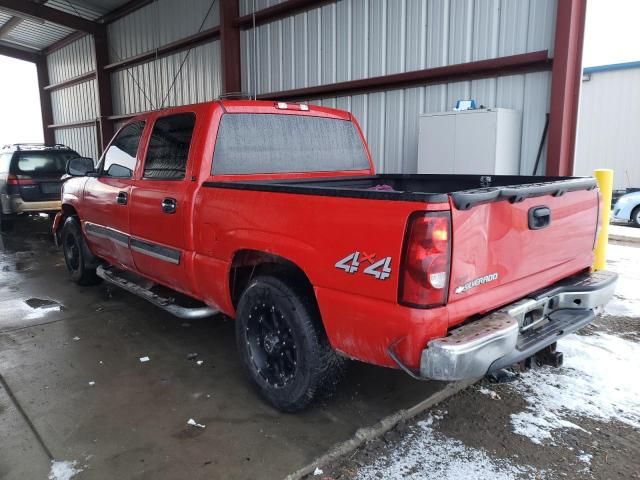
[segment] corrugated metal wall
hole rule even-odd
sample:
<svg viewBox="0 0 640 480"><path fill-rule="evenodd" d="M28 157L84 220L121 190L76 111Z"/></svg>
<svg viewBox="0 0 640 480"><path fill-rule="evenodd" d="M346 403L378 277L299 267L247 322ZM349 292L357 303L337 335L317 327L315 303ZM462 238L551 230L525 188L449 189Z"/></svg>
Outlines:
<svg viewBox="0 0 640 480"><path fill-rule="evenodd" d="M115 62L141 53L151 51L158 47L197 33L205 18L206 14L210 11L203 26L203 30L219 25L219 0L182 0L178 3L174 0L157 0L152 3L109 25L108 30L111 60Z"/></svg>
<svg viewBox="0 0 640 480"><path fill-rule="evenodd" d="M552 0L430 0L343 0L262 26L242 34L243 67L243 91L264 93L378 76L553 48L556 2ZM509 77L414 88L335 99L322 99L322 104L351 108L363 126L377 165L384 172L415 172L417 163L417 118L419 113L450 110L457 99L474 98L481 104L490 107L514 108L523 111L523 134L521 154L521 173L531 173L549 105L550 73L535 73ZM242 13L251 13L254 0L242 0ZM256 9L279 2L256 0ZM257 44L257 58L252 54Z"/></svg>
<svg viewBox="0 0 640 480"><path fill-rule="evenodd" d="M575 175L591 175L595 168L610 168L614 170L614 189L623 189L630 187L640 187L640 156L638 152L637 137L640 130L640 68L591 73L588 81L582 81L579 116L576 146Z"/></svg>
<svg viewBox="0 0 640 480"><path fill-rule="evenodd" d="M116 115L133 113L168 106L204 102L218 97L220 93L220 49L219 40L192 48L180 72L180 67L188 52L183 52L116 72L112 76L114 111ZM189 36L219 24L219 2L210 0L184 0L179 5L173 0L158 0L108 26L111 61L116 61L149 51Z"/></svg>
<svg viewBox="0 0 640 480"><path fill-rule="evenodd" d="M98 152L96 140L96 126L85 126L66 129L60 129L56 131L56 142L68 145L82 155L96 160L98 157Z"/></svg>
<svg viewBox="0 0 640 480"><path fill-rule="evenodd" d="M264 93L358 79L542 50L553 50L556 0L340 0L260 27L243 31L241 36L243 87L244 92ZM369 141L376 164L384 172L415 172L417 163L417 120L420 113L450 110L457 99L471 98L488 107L513 108L522 111L521 174L531 174L549 103L551 77L549 71L522 75L402 89L337 98L313 99L318 103L351 110L359 120ZM180 53L116 72L111 75L115 115L123 115L165 106L199 102L216 98L220 92L220 43L215 41L193 48L173 88L169 88L187 52ZM112 62L130 57L197 33L208 11L203 28L211 28L219 23L219 7L210 0L186 0L178 5L170 0L158 0L109 25L110 53ZM56 118L70 121L95 114L83 101L91 96L91 82L85 87L65 90L55 93L54 108ZM76 75L93 64L77 65L83 54L71 55L71 46L49 57L52 82L65 78L73 67ZM268 7L282 0L240 0L241 15ZM77 42L72 48L86 48Z"/></svg>
<svg viewBox="0 0 640 480"><path fill-rule="evenodd" d="M180 67L187 53L183 52L113 73L111 77L114 113L117 115L133 113L169 106L203 102L217 98L221 93L220 62L220 41L214 41L192 49L181 70Z"/></svg>
<svg viewBox="0 0 640 480"><path fill-rule="evenodd" d="M87 81L52 91L51 98L54 124L64 124L87 121L95 121L97 114L97 90L95 78ZM95 70L95 60L93 52L93 36L85 36L48 56L47 61L50 84L57 84ZM83 126L70 128L56 129L55 134L56 142L69 145L81 154L93 158L97 158L97 131L95 126Z"/></svg>

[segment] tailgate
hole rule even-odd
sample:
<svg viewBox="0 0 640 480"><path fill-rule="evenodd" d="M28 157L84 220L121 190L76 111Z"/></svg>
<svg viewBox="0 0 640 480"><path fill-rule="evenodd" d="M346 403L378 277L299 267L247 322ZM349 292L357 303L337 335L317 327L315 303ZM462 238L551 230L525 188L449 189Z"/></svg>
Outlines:
<svg viewBox="0 0 640 480"><path fill-rule="evenodd" d="M458 209L452 200L452 260L449 296L449 304L477 297L479 313L484 313L521 298L532 292L586 268L591 265L598 217L598 194L596 189L567 192L561 196L545 195L521 199L513 203L507 198L473 206L465 210ZM488 294L488 290L500 288L500 295Z"/></svg>

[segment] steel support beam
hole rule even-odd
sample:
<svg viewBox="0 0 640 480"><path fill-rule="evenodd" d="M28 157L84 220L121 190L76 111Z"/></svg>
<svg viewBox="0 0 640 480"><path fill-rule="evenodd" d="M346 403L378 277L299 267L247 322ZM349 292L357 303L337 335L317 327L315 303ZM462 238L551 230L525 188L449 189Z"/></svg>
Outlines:
<svg viewBox="0 0 640 480"><path fill-rule="evenodd" d="M50 92L45 89L49 82L48 70L46 58L45 56L39 56L35 62L37 70L38 85L39 91L44 143L47 145L52 145L56 143L54 131L47 127L53 123L53 116L51 98Z"/></svg>
<svg viewBox="0 0 640 480"><path fill-rule="evenodd" d="M70 28L70 29L83 31L93 34L98 30L99 24L74 15L40 4L24 0L0 0L0 7L14 13L18 16L23 17L31 17L47 21Z"/></svg>
<svg viewBox="0 0 640 480"><path fill-rule="evenodd" d="M186 50L198 45L218 39L220 35L220 27L214 27L201 32L170 43L153 50L149 51L105 65L105 70L110 71L121 70L132 66L141 64Z"/></svg>
<svg viewBox="0 0 640 480"><path fill-rule="evenodd" d="M109 24L114 22L152 3L155 0L131 0L126 3L112 11L106 14L99 19L101 23Z"/></svg>
<svg viewBox="0 0 640 480"><path fill-rule="evenodd" d="M59 90L65 88L94 79L96 76L96 71L91 71L86 73L66 80L55 84L51 84L44 87L47 91Z"/></svg>
<svg viewBox="0 0 640 480"><path fill-rule="evenodd" d="M29 50L15 47L4 44L0 44L0 55L2 55L21 60L35 63L40 56L36 50Z"/></svg>
<svg viewBox="0 0 640 480"><path fill-rule="evenodd" d="M54 52L61 49L82 38L88 34L85 32L80 31L76 31L46 47L43 51L44 54L49 55Z"/></svg>
<svg viewBox="0 0 640 480"><path fill-rule="evenodd" d="M106 27L103 25L94 36L94 50L96 65L96 76L98 111L99 122L97 135L98 139L97 146L100 155L111 139L114 133L113 122L108 118L113 114L110 74L105 68L108 62L108 43Z"/></svg>
<svg viewBox="0 0 640 480"><path fill-rule="evenodd" d="M241 78L241 61L240 30L235 21L239 14L239 0L221 0L220 7L220 34L221 44L220 48L221 52L222 94L240 93L242 89Z"/></svg>
<svg viewBox="0 0 640 480"><path fill-rule="evenodd" d="M553 62L548 58L548 51L540 51L466 63L376 77L278 92L274 92L257 95L257 99L272 100L293 100L348 95L409 87L419 85L438 84L461 80L468 80L550 70Z"/></svg>
<svg viewBox="0 0 640 480"><path fill-rule="evenodd" d="M575 144L578 118L579 96L582 74L582 54L585 24L586 6L586 0L563 0L558 2L557 8L554 56L551 85L551 100L546 175L573 175Z"/></svg>
<svg viewBox="0 0 640 480"><path fill-rule="evenodd" d="M247 29L252 28L254 21L254 16L256 26L262 25L279 19L287 17L312 9L317 8L329 3L334 3L338 0L288 0L260 10L254 13L239 17L235 20L235 24L242 29Z"/></svg>
<svg viewBox="0 0 640 480"><path fill-rule="evenodd" d="M15 16L10 18L0 27L0 40L8 35L9 35L12 30L22 23L23 19Z"/></svg>

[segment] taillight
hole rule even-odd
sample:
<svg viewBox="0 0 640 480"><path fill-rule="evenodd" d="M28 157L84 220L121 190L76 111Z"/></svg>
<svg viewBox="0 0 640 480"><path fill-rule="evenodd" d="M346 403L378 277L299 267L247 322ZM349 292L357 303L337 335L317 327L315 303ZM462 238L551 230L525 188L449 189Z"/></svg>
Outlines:
<svg viewBox="0 0 640 480"><path fill-rule="evenodd" d="M9 174L7 178L7 185L13 185L17 186L22 185L31 185L35 184L34 180L32 178L21 176L19 177L13 174Z"/></svg>
<svg viewBox="0 0 640 480"><path fill-rule="evenodd" d="M399 290L399 302L405 305L420 308L429 308L446 304L449 281L451 246L451 222L449 212L417 212L410 217L404 244L401 279Z"/></svg>

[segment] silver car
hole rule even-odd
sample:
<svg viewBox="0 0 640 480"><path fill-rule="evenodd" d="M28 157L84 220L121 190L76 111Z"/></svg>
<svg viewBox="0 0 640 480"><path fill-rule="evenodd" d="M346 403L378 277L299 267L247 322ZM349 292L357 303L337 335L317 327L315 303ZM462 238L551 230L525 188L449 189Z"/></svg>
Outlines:
<svg viewBox="0 0 640 480"><path fill-rule="evenodd" d="M616 202L613 209L613 219L617 221L623 221L632 222L636 227L640 227L640 191L624 194Z"/></svg>
<svg viewBox="0 0 640 480"><path fill-rule="evenodd" d="M37 213L41 212L52 213L60 210L62 178L66 170L66 165L69 160L80 156L77 152L63 145L46 146L42 144L12 144L0 149L0 213L3 221L22 213Z"/></svg>

